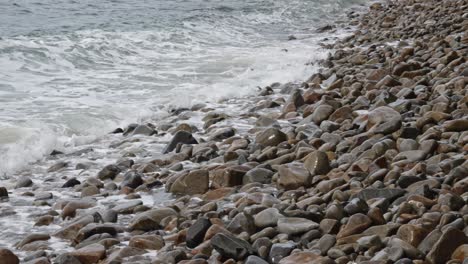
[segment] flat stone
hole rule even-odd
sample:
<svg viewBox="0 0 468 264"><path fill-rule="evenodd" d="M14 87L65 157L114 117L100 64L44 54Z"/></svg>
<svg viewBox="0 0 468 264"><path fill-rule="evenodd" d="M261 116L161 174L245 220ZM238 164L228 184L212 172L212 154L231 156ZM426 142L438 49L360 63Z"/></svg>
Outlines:
<svg viewBox="0 0 468 264"><path fill-rule="evenodd" d="M35 233L28 235L23 239L16 245L17 248L21 248L25 245L31 243L35 241L39 241L48 240L51 238L49 234L43 233Z"/></svg>
<svg viewBox="0 0 468 264"><path fill-rule="evenodd" d="M259 228L272 227L276 226L279 218L284 217L279 211L278 209L274 208L267 208L254 216L254 221L255 225Z"/></svg>
<svg viewBox="0 0 468 264"><path fill-rule="evenodd" d="M287 217L283 218L279 218L277 224L279 233L284 233L290 235L295 235L299 234L304 233L313 229L317 229L319 226L319 224L313 221L304 218L292 217Z"/></svg>
<svg viewBox="0 0 468 264"><path fill-rule="evenodd" d="M453 120L445 122L443 125L445 131L452 132L460 132L467 131L468 129L468 120L464 119L456 119L458 120Z"/></svg>
<svg viewBox="0 0 468 264"><path fill-rule="evenodd" d="M311 252L297 252L280 260L278 264L287 264L314 263L322 258L322 256L316 254Z"/></svg>
<svg viewBox="0 0 468 264"><path fill-rule="evenodd" d="M268 262L261 258L257 256L252 255L248 257L245 263L246 264L268 264Z"/></svg>
<svg viewBox="0 0 468 264"><path fill-rule="evenodd" d="M131 238L129 242L129 246L142 249L157 250L161 249L164 245L165 245L164 240L161 236L155 235L139 235L131 237Z"/></svg>

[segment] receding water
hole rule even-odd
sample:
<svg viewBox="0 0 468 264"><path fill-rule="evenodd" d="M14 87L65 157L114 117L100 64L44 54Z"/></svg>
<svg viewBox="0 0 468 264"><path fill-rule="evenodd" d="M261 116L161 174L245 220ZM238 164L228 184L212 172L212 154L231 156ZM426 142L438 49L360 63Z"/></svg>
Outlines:
<svg viewBox="0 0 468 264"><path fill-rule="evenodd" d="M325 25L339 17L348 6L367 2L363 0L244 0L239 1L191 0L19 0L12 1L0 0L0 175L8 175L41 158L53 149L63 149L95 140L118 126L150 118L157 118L167 107L189 105L193 103L214 100L229 96L240 96L255 92L257 86L303 79L313 71L308 63L325 56L317 44L319 37L315 32L316 27ZM298 40L288 41L289 35L294 35Z"/></svg>

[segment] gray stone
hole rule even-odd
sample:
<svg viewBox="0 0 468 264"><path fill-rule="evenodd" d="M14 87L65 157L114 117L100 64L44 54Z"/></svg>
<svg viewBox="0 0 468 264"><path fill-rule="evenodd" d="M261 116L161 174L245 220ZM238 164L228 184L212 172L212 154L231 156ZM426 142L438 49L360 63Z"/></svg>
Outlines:
<svg viewBox="0 0 468 264"><path fill-rule="evenodd" d="M294 235L304 233L311 230L312 229L317 229L319 226L319 224L313 221L304 218L292 217L287 217L283 218L279 218L277 223L279 232L284 233L290 235Z"/></svg>
<svg viewBox="0 0 468 264"><path fill-rule="evenodd" d="M174 136L169 143L168 143L163 151L163 154L165 154L173 151L177 146L177 144L198 144L198 142L192 135L192 134L186 131L182 130L179 130Z"/></svg>
<svg viewBox="0 0 468 264"><path fill-rule="evenodd" d="M230 235L219 233L214 236L211 240L211 244L214 249L219 252L222 257L227 258L231 258L235 260L242 260L249 256L249 255L253 255L254 251L253 247L246 241Z"/></svg>

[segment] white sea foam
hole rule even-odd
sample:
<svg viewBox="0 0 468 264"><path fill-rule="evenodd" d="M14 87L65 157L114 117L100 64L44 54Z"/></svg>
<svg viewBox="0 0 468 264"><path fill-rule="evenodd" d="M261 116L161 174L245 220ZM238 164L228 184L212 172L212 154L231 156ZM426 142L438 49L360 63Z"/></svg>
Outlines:
<svg viewBox="0 0 468 264"><path fill-rule="evenodd" d="M214 101L228 97L249 95L256 92L256 87L276 82L284 82L304 79L314 71L314 66L308 63L325 57L326 53L316 44L324 36L313 33L315 24L325 23L345 6L362 0L348 2L339 0L331 1L278 1L235 3L225 5L193 1L181 3L161 1L159 13L154 16L140 11L154 6L127 5L126 9L139 8L131 18L118 17L115 22L122 28L113 28L105 23L97 24L106 17L77 18L76 25L64 18L64 30L53 30L21 36L10 35L0 38L0 157L0 175L11 174L56 149L67 151L71 148L97 140L115 128L130 123L157 119L167 106L176 107L187 106L199 102ZM288 34L295 34L298 40L287 41ZM37 21L42 26L48 29L54 26ZM58 24L63 23L52 18Z"/></svg>

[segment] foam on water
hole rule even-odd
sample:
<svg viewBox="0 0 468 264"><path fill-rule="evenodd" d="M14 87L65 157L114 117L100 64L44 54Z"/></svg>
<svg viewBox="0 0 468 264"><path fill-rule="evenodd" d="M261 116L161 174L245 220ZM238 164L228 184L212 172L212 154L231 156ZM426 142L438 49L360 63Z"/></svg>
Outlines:
<svg viewBox="0 0 468 264"><path fill-rule="evenodd" d="M10 175L46 155L54 149L65 150L97 140L115 128L129 123L156 120L169 107L190 105L198 102L215 101L227 97L247 95L256 92L256 87L278 82L301 80L309 76L314 67L311 63L327 55L317 44L322 35L316 35L314 30L339 15L343 8L365 0L302 1L270 0L225 2L221 1L110 1L81 1L59 0L39 4L21 1L17 5L0 3L0 52L0 148L0 175ZM292 33L299 39L292 41L286 40Z"/></svg>

